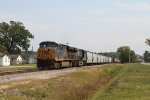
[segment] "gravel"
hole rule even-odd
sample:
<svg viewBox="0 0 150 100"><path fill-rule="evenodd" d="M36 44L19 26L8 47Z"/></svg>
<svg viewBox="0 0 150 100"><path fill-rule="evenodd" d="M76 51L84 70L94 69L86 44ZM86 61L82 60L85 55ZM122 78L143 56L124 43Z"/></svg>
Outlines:
<svg viewBox="0 0 150 100"><path fill-rule="evenodd" d="M58 76L59 75L64 75L62 74L73 72L79 70L77 69L85 68L100 67L101 67L101 65L97 65L95 66L91 66L77 67L69 68L54 70L50 70L35 72L26 73L16 74L8 75L4 76L0 76L0 82L1 84L4 83L8 82L21 80L30 79L44 79Z"/></svg>

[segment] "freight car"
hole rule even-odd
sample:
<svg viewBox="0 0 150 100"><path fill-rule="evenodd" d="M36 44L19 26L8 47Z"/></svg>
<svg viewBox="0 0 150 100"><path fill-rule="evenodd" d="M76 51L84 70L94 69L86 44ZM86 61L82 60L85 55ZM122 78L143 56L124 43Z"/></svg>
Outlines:
<svg viewBox="0 0 150 100"><path fill-rule="evenodd" d="M54 68L69 67L82 66L91 64L94 65L99 64L112 63L112 59L113 58L104 56L97 54L99 53L95 53L88 51L87 51L66 45L62 44L59 44L55 42L48 41L44 41L39 44L40 45L37 54L37 67L40 69L49 69Z"/></svg>

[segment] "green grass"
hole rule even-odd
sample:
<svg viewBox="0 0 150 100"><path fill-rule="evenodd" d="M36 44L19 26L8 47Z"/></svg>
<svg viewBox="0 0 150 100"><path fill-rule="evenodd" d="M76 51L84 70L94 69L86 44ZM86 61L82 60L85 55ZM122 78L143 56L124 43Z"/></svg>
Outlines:
<svg viewBox="0 0 150 100"><path fill-rule="evenodd" d="M118 76L113 79L110 83L106 85L101 89L99 89L94 96L93 96L91 100L150 100L150 65L134 64L126 64L124 68Z"/></svg>
<svg viewBox="0 0 150 100"><path fill-rule="evenodd" d="M92 96L99 88L101 88L111 81L113 78L117 76L120 71L123 67L123 65L109 65L105 66L97 68L82 68L80 69L76 72L74 72L59 76L60 77L54 77L49 79L37 80L30 81L29 83L25 84L19 84L15 85L12 81L12 83L2 84L0 86L9 84L8 85L11 87L2 90L1 92L0 90L0 98L10 100L14 99L17 100L60 100L86 100Z"/></svg>

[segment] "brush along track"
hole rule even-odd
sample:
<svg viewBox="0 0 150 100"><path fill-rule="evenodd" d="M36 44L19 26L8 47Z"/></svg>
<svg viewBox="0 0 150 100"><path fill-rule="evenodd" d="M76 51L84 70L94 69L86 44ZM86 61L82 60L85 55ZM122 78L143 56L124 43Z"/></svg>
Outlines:
<svg viewBox="0 0 150 100"><path fill-rule="evenodd" d="M0 71L0 76L4 76L8 75L17 74L29 73L33 72L46 71L60 70L61 71L62 70L63 72L63 69L73 69L82 68L82 67L68 67L70 68L66 67L62 67L64 68L54 69L48 69L42 70L37 68L35 69L24 69L20 70L22 69L10 71ZM84 67L89 67L89 68L93 66L83 66L84 69ZM94 65L93 67L95 67Z"/></svg>
<svg viewBox="0 0 150 100"><path fill-rule="evenodd" d="M44 70L36 68L36 69L23 69L23 70L20 69L20 70L13 70L13 71L2 71L2 72L0 72L0 76L12 75L12 74L23 74L24 73L40 72L40 71L53 71L53 70L62 70L65 69L65 67L64 68L59 68L59 69L44 69ZM77 68L77 67L74 67L74 68ZM67 68L67 67L66 68ZM71 68L71 67L70 67Z"/></svg>
<svg viewBox="0 0 150 100"><path fill-rule="evenodd" d="M0 72L0 76L11 75L12 74L16 74L27 73L41 71L37 69L27 69L25 70L18 70L10 71L6 71Z"/></svg>
<svg viewBox="0 0 150 100"><path fill-rule="evenodd" d="M98 67L102 67L102 65L98 65L94 66L88 66L78 67L66 68L55 70L40 70L40 71L38 70L34 72L32 71L33 72L29 72L29 71L25 73L26 72L22 73L14 74L10 74L8 75L9 74L2 76L0 76L0 84L7 83L7 82L16 81L30 79L45 79L58 76L59 75L63 75L63 74L77 71L79 69L90 68L94 67L92 68Z"/></svg>

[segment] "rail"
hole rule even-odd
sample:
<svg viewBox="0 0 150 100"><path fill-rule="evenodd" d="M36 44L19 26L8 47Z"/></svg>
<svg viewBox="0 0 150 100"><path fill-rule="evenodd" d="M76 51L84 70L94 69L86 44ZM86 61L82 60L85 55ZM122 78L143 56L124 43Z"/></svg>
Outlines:
<svg viewBox="0 0 150 100"><path fill-rule="evenodd" d="M0 72L0 76L2 76L14 74L27 73L41 71L37 69L27 69L25 70L20 70L10 71L6 71Z"/></svg>

